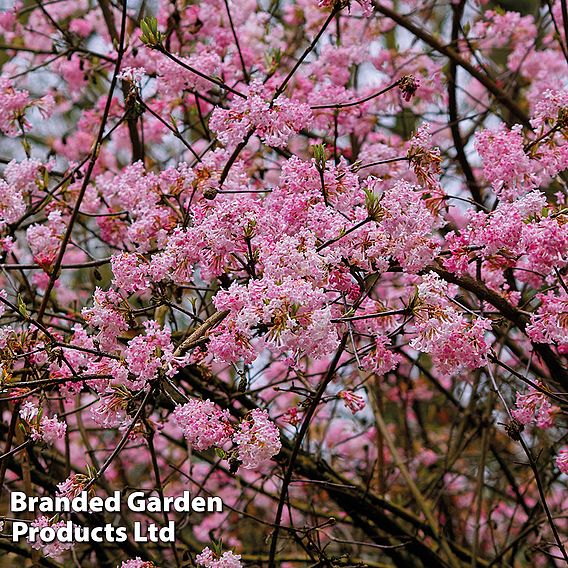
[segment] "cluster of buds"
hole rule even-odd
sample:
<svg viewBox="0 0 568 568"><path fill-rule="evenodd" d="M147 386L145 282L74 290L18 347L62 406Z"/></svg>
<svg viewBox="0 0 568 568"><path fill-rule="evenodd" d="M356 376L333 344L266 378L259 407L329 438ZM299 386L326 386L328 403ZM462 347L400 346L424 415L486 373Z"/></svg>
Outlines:
<svg viewBox="0 0 568 568"><path fill-rule="evenodd" d="M88 470L88 475L82 474L73 474L64 481L57 485L58 495L72 499L80 495L87 485L94 477L94 472L91 472L89 466L87 466ZM89 492L90 495L94 495L94 489L90 487Z"/></svg>
<svg viewBox="0 0 568 568"><path fill-rule="evenodd" d="M158 29L158 23L156 17L146 17L141 21L140 26L142 33L140 37L141 40L147 47L155 49L159 48L162 44L163 37L161 33Z"/></svg>
<svg viewBox="0 0 568 568"><path fill-rule="evenodd" d="M363 409L366 404L364 399L360 396L351 391L343 390L338 393L338 397L342 399L349 410L354 414Z"/></svg>
<svg viewBox="0 0 568 568"><path fill-rule="evenodd" d="M375 194L371 189L366 188L364 189L365 195L365 206L369 219L377 222L381 220L385 216L385 212L384 208L380 205L380 197Z"/></svg>
<svg viewBox="0 0 568 568"><path fill-rule="evenodd" d="M402 93L402 97L405 101L409 102L416 92L420 84L418 79L411 75L407 75L402 77L399 81L398 86Z"/></svg>
<svg viewBox="0 0 568 568"><path fill-rule="evenodd" d="M327 159L325 144L315 144L311 146L312 152L315 166L319 173L325 171Z"/></svg>

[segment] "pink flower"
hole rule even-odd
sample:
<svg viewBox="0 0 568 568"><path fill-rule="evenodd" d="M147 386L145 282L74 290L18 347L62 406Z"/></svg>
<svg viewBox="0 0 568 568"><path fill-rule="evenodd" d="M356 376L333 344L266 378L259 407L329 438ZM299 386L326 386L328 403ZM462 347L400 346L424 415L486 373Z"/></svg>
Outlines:
<svg viewBox="0 0 568 568"><path fill-rule="evenodd" d="M373 5L372 0L356 0L361 7L364 16L368 17L372 16L374 8ZM336 0L318 0L318 7L332 7L339 2Z"/></svg>
<svg viewBox="0 0 568 568"><path fill-rule="evenodd" d="M396 182L391 188L387 188L380 203L386 213L379 225L380 229L388 239L388 243L384 252L393 256L408 272L417 272L432 260L439 248L432 238L432 232L440 223L428 209L419 188L404 182Z"/></svg>
<svg viewBox="0 0 568 568"><path fill-rule="evenodd" d="M568 446L559 451L558 455L556 458L556 464L560 471L568 476Z"/></svg>
<svg viewBox="0 0 568 568"><path fill-rule="evenodd" d="M362 396L357 395L352 391L343 390L338 393L338 397L344 400L345 404L354 415L359 411L365 408L366 404Z"/></svg>
<svg viewBox="0 0 568 568"><path fill-rule="evenodd" d="M15 89L11 80L4 77L0 78L0 105L3 110L0 121L0 130L8 136L13 137L17 136L22 133L19 121L24 129L29 130L30 126L25 119L26 108L31 104L28 91L20 91Z"/></svg>
<svg viewBox="0 0 568 568"><path fill-rule="evenodd" d="M89 479L86 475L80 474L73 474L63 482L59 483L57 486L58 491L57 494L59 496L64 496L70 499L72 499L80 495L83 490Z"/></svg>
<svg viewBox="0 0 568 568"><path fill-rule="evenodd" d="M67 427L66 423L58 420L56 414L51 418L41 415L40 409L33 403L28 401L22 405L19 412L20 418L29 424L29 433L32 440L36 441L40 440L47 444L51 444L55 441L64 437L66 433Z"/></svg>
<svg viewBox="0 0 568 568"><path fill-rule="evenodd" d="M214 300L217 310L230 309L231 312L221 328L213 335L208 350L220 360L228 355L240 353L241 357L246 356L249 361L253 359L248 342L252 339L259 327L268 330L261 336L263 344L276 351L287 350L300 354L307 354L316 358L324 357L338 345L337 329L331 322L332 317L330 308L326 306L326 297L324 291L306 279L300 279L286 276L278 279L267 277L260 280L253 280L245 287L235 283L226 291L219 291ZM244 349L238 350L239 343Z"/></svg>
<svg viewBox="0 0 568 568"><path fill-rule="evenodd" d="M222 447L229 439L234 431L229 422L229 414L227 410L222 410L215 406L215 404L209 400L193 399L183 405L177 406L172 415L173 422L182 429L185 438L196 450L203 451L212 447Z"/></svg>
<svg viewBox="0 0 568 568"><path fill-rule="evenodd" d="M84 38L88 37L91 33L93 29L93 25L90 21L80 18L76 18L71 21L69 25L69 31L70 31Z"/></svg>
<svg viewBox="0 0 568 568"><path fill-rule="evenodd" d="M4 225L16 222L26 212L26 205L22 194L18 189L2 180L0 180L0 229L1 231Z"/></svg>
<svg viewBox="0 0 568 568"><path fill-rule="evenodd" d="M37 538L32 542L30 543L33 549L40 550L47 557L59 557L64 552L73 548L74 544L71 542L60 542L57 538L52 542L43 542L41 538ZM45 516L40 516L31 523L31 526L39 528L50 527L56 531L60 528L66 526L66 521L62 521L54 522Z"/></svg>
<svg viewBox="0 0 568 568"><path fill-rule="evenodd" d="M129 329L123 314L119 308L120 304L123 300L121 296L113 290L104 291L97 287L94 292L93 299L94 304L92 308L83 308L82 314L86 321L92 326L100 330L96 338L97 338L103 350L113 349L117 344L117 336Z"/></svg>
<svg viewBox="0 0 568 568"><path fill-rule="evenodd" d="M154 562L148 561L143 561L139 556L134 559L127 560L122 562L118 568L155 568Z"/></svg>
<svg viewBox="0 0 568 568"><path fill-rule="evenodd" d="M51 418L44 416L40 422L39 437L41 437L42 441L48 444L53 444L56 440L64 438L67 430L67 423L57 420L57 413Z"/></svg>
<svg viewBox="0 0 568 568"><path fill-rule="evenodd" d="M240 568L244 565L240 562L241 555L236 555L230 551L225 552L221 555L216 554L207 546L200 554L196 556L196 561L197 565L206 567L207 568Z"/></svg>
<svg viewBox="0 0 568 568"><path fill-rule="evenodd" d="M38 414L39 410L37 406L33 403L28 401L28 402L24 403L20 409L19 414L21 418L27 422L31 422Z"/></svg>
<svg viewBox="0 0 568 568"><path fill-rule="evenodd" d="M516 420L522 424L526 425L536 420L536 424L539 428L546 429L550 428L554 426L554 415L559 409L550 403L545 394L529 386L529 391L525 394L516 393L516 408L510 412Z"/></svg>
<svg viewBox="0 0 568 568"><path fill-rule="evenodd" d="M148 265L142 256L134 253L121 253L111 258L111 264L114 276L113 282L117 288L121 289L129 293L147 289L150 285L150 280L148 276Z"/></svg>
<svg viewBox="0 0 568 568"><path fill-rule="evenodd" d="M58 210L48 214L47 224L34 224L27 229L27 240L34 257L34 261L47 271L51 268L59 253L61 241L66 229L66 221Z"/></svg>
<svg viewBox="0 0 568 568"><path fill-rule="evenodd" d="M266 410L254 409L241 423L239 429L233 436L233 441L238 447L238 457L244 469L254 469L275 455L280 451L281 447L280 437L278 429L270 419Z"/></svg>
<svg viewBox="0 0 568 568"><path fill-rule="evenodd" d="M531 315L531 322L527 327L527 333L532 340L538 343L552 343L563 346L568 344L568 294L561 287L557 295L552 291L537 296L541 303L536 313Z"/></svg>
<svg viewBox="0 0 568 568"><path fill-rule="evenodd" d="M281 147L285 146L289 137L304 128L308 128L312 120L312 114L309 106L302 102L289 100L286 96L280 95L271 103L271 92L259 81L255 81L251 84L249 96L244 99L238 97L234 100L230 109L223 109L216 107L210 119L210 127L217 135L220 141L227 145L235 145L243 141L247 133L254 128L259 136L268 146Z"/></svg>
<svg viewBox="0 0 568 568"><path fill-rule="evenodd" d="M447 285L434 272L424 275L422 283L418 287L418 293L414 308L415 318L415 324L419 335L410 342L413 348L430 354L433 362L443 374L448 375L454 374L464 369L474 369L485 365L489 346L485 338L485 332L491 329L490 321L481 317L476 317L470 322L454 308L448 299Z"/></svg>
<svg viewBox="0 0 568 568"><path fill-rule="evenodd" d="M518 197L539 186L540 180L538 163L526 154L520 126L515 126L510 130L503 126L493 130L485 130L475 135L475 146L483 161L483 173L499 197L511 201Z"/></svg>
<svg viewBox="0 0 568 568"><path fill-rule="evenodd" d="M150 381L156 378L159 370L171 370L174 357L173 356L174 349L170 337L170 330L166 328L162 329L158 323L152 320L144 321L145 333L137 336L130 340L124 354L124 359L130 376L127 380L127 386L135 390L140 390ZM117 373L121 375L119 362L115 366Z"/></svg>
<svg viewBox="0 0 568 568"><path fill-rule="evenodd" d="M390 345L390 339L386 336L375 336L375 343L371 352L364 357L361 361L361 364L364 369L369 370L378 375L383 375L397 367L401 360L401 356L387 347Z"/></svg>
<svg viewBox="0 0 568 568"><path fill-rule="evenodd" d="M183 91L196 89L206 91L210 86L210 82L168 58L164 57L159 60L158 66L159 82L162 91L166 94L170 94L176 97ZM221 64L221 60L218 54L213 50L207 49L198 54L193 54L189 57L182 56L178 57L182 62L208 76L213 76L218 74Z"/></svg>
<svg viewBox="0 0 568 568"><path fill-rule="evenodd" d="M97 405L93 406L90 411L93 421L100 426L104 428L114 428L122 426L127 421L127 410L131 401L131 393L126 388L119 385L115 387L110 388L102 394Z"/></svg>

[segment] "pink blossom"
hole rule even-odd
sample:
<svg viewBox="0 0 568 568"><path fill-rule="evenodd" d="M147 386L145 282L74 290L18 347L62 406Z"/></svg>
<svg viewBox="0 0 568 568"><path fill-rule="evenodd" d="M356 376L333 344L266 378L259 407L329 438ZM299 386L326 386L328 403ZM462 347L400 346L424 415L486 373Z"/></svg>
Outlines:
<svg viewBox="0 0 568 568"><path fill-rule="evenodd" d="M114 276L113 281L116 287L127 292L133 292L147 289L150 285L150 281L148 277L148 266L142 257L134 253L122 253L118 255L114 255L111 259L111 264Z"/></svg>
<svg viewBox="0 0 568 568"><path fill-rule="evenodd" d="M137 336L130 340L124 354L124 359L131 378L127 379L128 386L135 390L140 390L150 381L156 378L159 370L171 369L174 349L170 337L170 330L166 328L161 328L159 324L152 320L144 321L145 333ZM119 365L114 368L120 374Z"/></svg>
<svg viewBox="0 0 568 568"><path fill-rule="evenodd" d="M89 479L88 477L82 474L73 474L63 482L62 482L57 485L58 493L57 491L58 496L64 496L70 499L72 499L80 495Z"/></svg>
<svg viewBox="0 0 568 568"><path fill-rule="evenodd" d="M270 92L260 82L256 81L251 84L249 96L244 99L236 98L228 110L216 108L210 120L210 126L224 144L229 145L235 145L243 141L248 132L254 128L262 140L268 145L276 147L281 147L285 146L290 136L296 133L302 128L309 127L312 119L311 111L307 105L298 101L292 101L282 94L271 102Z"/></svg>
<svg viewBox="0 0 568 568"><path fill-rule="evenodd" d="M116 344L118 335L128 329L124 315L120 309L120 303L123 301L119 294L112 290L104 291L97 287L94 292L93 299L94 304L92 308L84 308L82 313L86 321L92 326L100 330L97 337L102 349L112 349Z"/></svg>
<svg viewBox="0 0 568 568"><path fill-rule="evenodd" d="M501 127L495 130L486 130L476 134L475 141L476 148L483 161L483 172L485 177L491 184L498 196L508 200L512 200L539 186L540 180L538 164L526 154L520 126L515 126L511 130Z"/></svg>
<svg viewBox="0 0 568 568"><path fill-rule="evenodd" d="M241 555L236 555L230 551L223 552L221 555L216 554L207 546L200 554L196 556L196 562L198 566L203 566L207 568L240 568L244 565L240 561Z"/></svg>
<svg viewBox="0 0 568 568"><path fill-rule="evenodd" d="M0 180L0 229L1 231L4 225L16 222L26 212L26 205L22 193L15 188L7 183L3 180Z"/></svg>
<svg viewBox="0 0 568 568"><path fill-rule="evenodd" d="M12 81L3 77L0 80L0 105L3 110L0 122L0 130L8 136L13 137L18 136L21 132L21 128L29 129L30 125L25 118L25 114L26 110L31 103L28 92L15 89Z"/></svg>
<svg viewBox="0 0 568 568"><path fill-rule="evenodd" d="M183 405L176 407L172 415L173 422L182 429L185 438L196 450L203 451L212 447L222 447L230 438L233 430L229 422L229 414L227 410L222 410L215 406L215 404L209 400L193 399Z"/></svg>
<svg viewBox="0 0 568 568"><path fill-rule="evenodd" d="M366 404L364 399L360 396L351 391L342 390L338 393L338 397L342 399L349 410L354 414L355 414L365 408Z"/></svg>
<svg viewBox="0 0 568 568"><path fill-rule="evenodd" d="M71 550L74 546L73 542L61 542L56 539L52 542L47 543L42 541L41 538L37 538L32 542L30 542L32 548L39 550L47 557L60 557L66 550ZM65 526L66 526L66 521L62 521L54 522L45 516L40 516L35 519L30 526L39 528L50 527L56 530Z"/></svg>
<svg viewBox="0 0 568 568"><path fill-rule="evenodd" d="M374 8L371 0L356 0L362 9L364 17L368 17L372 16ZM318 0L318 7L333 7L337 2L337 0Z"/></svg>
<svg viewBox="0 0 568 568"><path fill-rule="evenodd" d="M144 561L139 557L135 557L137 558L124 561L116 568L155 568L154 562L148 561Z"/></svg>
<svg viewBox="0 0 568 568"><path fill-rule="evenodd" d="M393 351L392 349L388 349L390 342L389 338L385 336L375 336L375 342L372 349L361 361L363 368L371 371L378 375L383 375L390 371L392 371L397 367L401 360L401 356Z"/></svg>
<svg viewBox="0 0 568 568"><path fill-rule="evenodd" d="M114 428L122 426L127 420L127 411L131 398L130 392L123 387L110 388L102 393L99 401L96 405L92 406L90 411L93 421L100 426L104 428Z"/></svg>
<svg viewBox="0 0 568 568"><path fill-rule="evenodd" d="M37 406L33 403L28 401L24 403L20 409L19 414L21 418L27 422L31 422L33 420L38 416L39 410Z"/></svg>
<svg viewBox="0 0 568 568"><path fill-rule="evenodd" d="M528 393L524 394L516 393L516 408L510 412L516 420L522 424L526 425L535 420L538 427L544 429L551 428L554 424L553 414L560 409L552 405L543 393L530 386Z"/></svg>
<svg viewBox="0 0 568 568"><path fill-rule="evenodd" d="M44 416L41 419L38 435L42 440L44 442L48 444L52 444L57 440L64 438L67 430L67 425L65 422L59 421L56 414L51 418ZM34 438L33 433L31 438Z"/></svg>
<svg viewBox="0 0 568 568"><path fill-rule="evenodd" d="M281 447L280 437L278 429L270 419L266 410L255 409L240 424L239 429L233 436L233 441L238 447L238 457L243 468L248 469L254 469L275 455L280 451Z"/></svg>
<svg viewBox="0 0 568 568"><path fill-rule="evenodd" d="M27 240L34 256L34 260L45 270L49 270L52 265L55 261L59 252L61 240L66 228L66 222L59 211L53 211L48 216L48 222L45 224L34 224L27 229Z"/></svg>
<svg viewBox="0 0 568 568"><path fill-rule="evenodd" d="M411 341L411 347L430 354L434 363L443 374L453 374L463 369L474 369L485 365L489 346L485 338L485 333L492 328L490 321L481 317L476 317L470 322L452 306L447 297L447 285L435 273L429 273L423 277L422 283L418 286L417 303L415 309L415 319L418 336Z"/></svg>
<svg viewBox="0 0 568 568"><path fill-rule="evenodd" d="M536 312L531 317L531 322L527 327L527 333L532 340L538 343L555 343L559 345L564 345L568 344L568 294L561 288L558 294L550 291L545 294L539 294L538 298L541 302L541 304Z"/></svg>
<svg viewBox="0 0 568 568"><path fill-rule="evenodd" d="M561 449L555 459L557 466L562 473L568 475L568 447L566 447Z"/></svg>

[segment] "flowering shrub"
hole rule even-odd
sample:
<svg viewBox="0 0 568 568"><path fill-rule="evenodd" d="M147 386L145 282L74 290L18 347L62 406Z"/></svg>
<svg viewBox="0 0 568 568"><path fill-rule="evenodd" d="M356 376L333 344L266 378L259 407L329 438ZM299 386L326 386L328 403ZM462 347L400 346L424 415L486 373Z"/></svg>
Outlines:
<svg viewBox="0 0 568 568"><path fill-rule="evenodd" d="M289 0L15 1L0 10L0 401L1 413L0 498L19 490L38 497L123 496L137 488L149 496L219 496L225 504L222 512L186 514L179 511L44 512L24 518L45 536L69 523L87 528L175 523L175 543L135 540L102 544L87 539L0 541L6 564L128 568L195 567L406 566L426 567L559 566L568 563L567 483L568 329L568 14L565 1L502 3L483 1ZM10 536L15 518L2 509L0 532Z"/></svg>

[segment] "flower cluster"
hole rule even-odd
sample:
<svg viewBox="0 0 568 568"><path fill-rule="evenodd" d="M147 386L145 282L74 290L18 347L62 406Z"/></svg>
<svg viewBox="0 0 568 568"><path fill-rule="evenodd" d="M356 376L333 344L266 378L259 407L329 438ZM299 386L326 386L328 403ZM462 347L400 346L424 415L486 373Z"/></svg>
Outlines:
<svg viewBox="0 0 568 568"><path fill-rule="evenodd" d="M255 409L241 423L237 432L233 437L233 441L238 447L238 458L244 469L255 469L265 461L278 454L281 448L281 443L278 429L269 418L267 411L263 410Z"/></svg>
<svg viewBox="0 0 568 568"><path fill-rule="evenodd" d="M289 100L285 95L280 95L273 99L270 92L259 82L254 82L250 87L249 95L244 99L236 98L229 109L216 108L210 120L210 127L217 135L220 141L227 145L238 145L254 131L268 146L281 147L285 146L289 138L303 128L309 128L312 118L310 108L305 104Z"/></svg>
<svg viewBox="0 0 568 568"><path fill-rule="evenodd" d="M207 546L200 554L196 556L196 562L198 566L202 566L208 568L240 568L244 565L240 562L241 556L230 551L223 552L222 554L216 554Z"/></svg>
<svg viewBox="0 0 568 568"><path fill-rule="evenodd" d="M35 441L41 441L49 445L60 439L64 439L67 429L67 424L57 419L57 414L50 418L42 414L39 408L34 403L27 401L21 408L19 412L20 417L30 428L29 434L31 439Z"/></svg>
<svg viewBox="0 0 568 568"><path fill-rule="evenodd" d="M184 437L192 445L195 450L202 451L214 447L221 447L227 443L233 433L233 429L230 424L228 411L219 409L214 403L209 400L193 399L181 406L177 406L172 415L173 422L182 429Z"/></svg>
<svg viewBox="0 0 568 568"><path fill-rule="evenodd" d="M419 335L410 343L413 347L430 354L434 362L443 374L452 374L464 369L474 369L484 365L489 348L485 336L486 332L491 329L491 324L486 318L476 317L470 322L452 306L448 298L447 284L443 281L436 274L431 272L424 276L423 280L418 286L414 309L416 316L416 325Z"/></svg>
<svg viewBox="0 0 568 568"><path fill-rule="evenodd" d="M45 542L40 539L42 538L37 538L30 543L32 548L36 550L41 550L46 557L59 557L66 551L71 550L74 546L73 542L62 542L56 539L51 542ZM45 516L40 516L34 520L31 524L32 527L37 528L51 527L52 529L56 530L65 526L66 522L62 520L55 522L47 517Z"/></svg>
<svg viewBox="0 0 568 568"><path fill-rule="evenodd" d="M517 393L516 398L516 408L511 411L512 416L521 424L526 425L534 421L539 428L547 429L554 426L554 415L559 409L551 404L544 393L531 386L526 394Z"/></svg>
<svg viewBox="0 0 568 568"><path fill-rule="evenodd" d="M140 557L136 557L136 558L124 561L116 568L155 568L155 564L150 561L143 561Z"/></svg>

